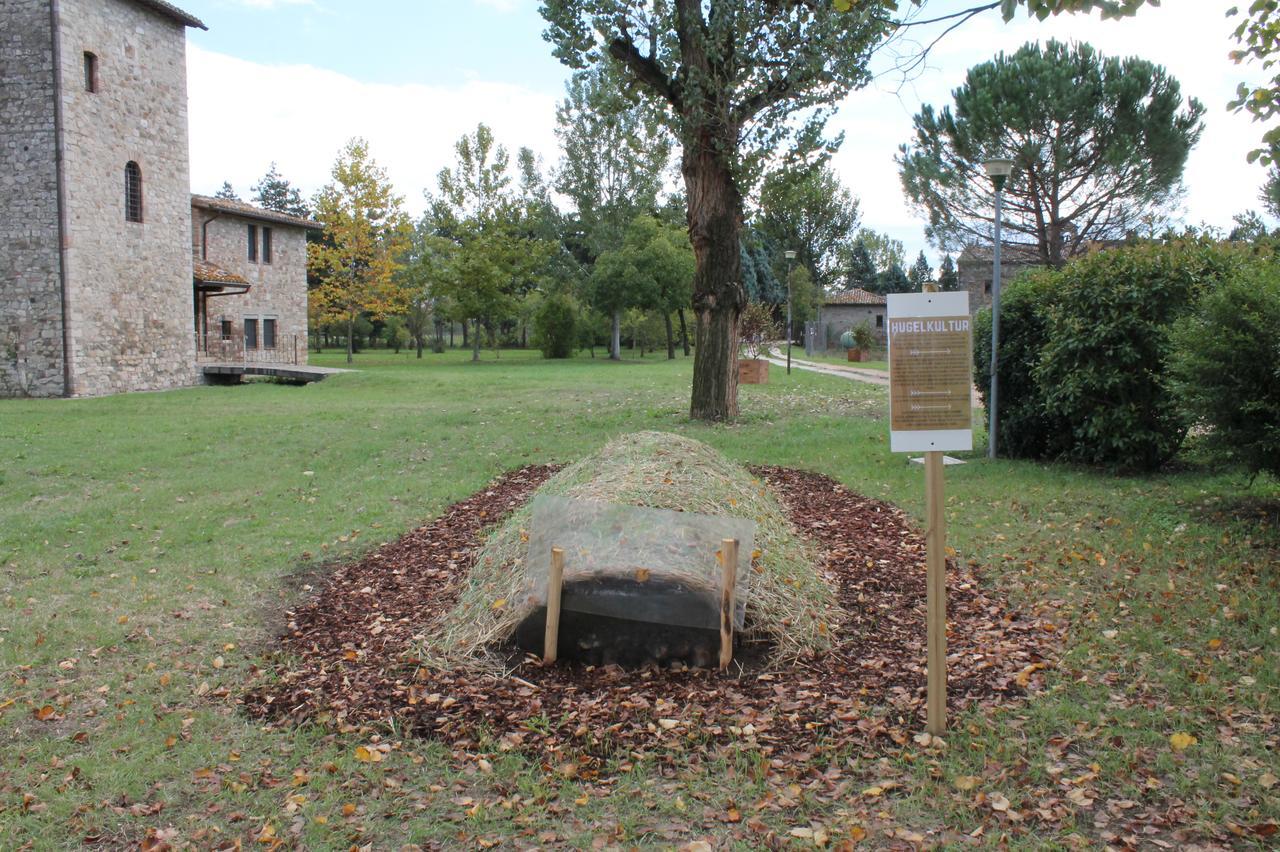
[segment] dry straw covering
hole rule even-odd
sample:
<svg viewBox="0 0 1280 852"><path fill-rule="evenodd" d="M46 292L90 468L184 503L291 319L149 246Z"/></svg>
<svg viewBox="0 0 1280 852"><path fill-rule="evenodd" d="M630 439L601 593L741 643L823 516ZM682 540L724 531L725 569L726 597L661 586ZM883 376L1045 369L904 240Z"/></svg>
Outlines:
<svg viewBox="0 0 1280 852"><path fill-rule="evenodd" d="M829 585L820 574L818 555L814 547L791 527L779 502L760 480L707 445L682 436L649 431L617 437L599 451L567 467L546 482L537 493L604 502L742 518L756 522L753 573L742 642L767 642L770 662L783 663L828 650L834 631L845 618ZM527 503L496 528L479 549L456 606L440 622L423 631L422 659L440 667L500 668L509 657L511 636L525 614L512 603L527 585L524 569L532 507Z"/></svg>

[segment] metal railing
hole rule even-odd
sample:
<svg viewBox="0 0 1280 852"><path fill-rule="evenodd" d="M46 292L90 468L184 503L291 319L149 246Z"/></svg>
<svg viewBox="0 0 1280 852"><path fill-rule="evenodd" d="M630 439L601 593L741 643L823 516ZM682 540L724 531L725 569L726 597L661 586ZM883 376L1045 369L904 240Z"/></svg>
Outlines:
<svg viewBox="0 0 1280 852"><path fill-rule="evenodd" d="M305 353L306 341L302 335L277 335L274 347L266 348L261 337L254 348L246 346L243 334L236 333L224 338L215 334L203 335L196 333L196 362L218 363L289 364L298 365L300 351Z"/></svg>

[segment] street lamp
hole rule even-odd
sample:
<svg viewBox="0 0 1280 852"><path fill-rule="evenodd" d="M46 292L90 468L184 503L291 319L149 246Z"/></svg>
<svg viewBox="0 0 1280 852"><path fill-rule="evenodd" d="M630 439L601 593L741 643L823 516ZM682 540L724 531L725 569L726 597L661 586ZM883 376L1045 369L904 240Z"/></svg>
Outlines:
<svg viewBox="0 0 1280 852"><path fill-rule="evenodd" d="M1002 202L1002 191L1013 167L1013 160L1004 158L993 158L983 164L987 175L992 180L995 190L995 213L992 290L992 334L990 371L988 457L993 459L997 458L998 366L999 322L1002 262L1001 258L1002 242L1001 230Z"/></svg>
<svg viewBox="0 0 1280 852"><path fill-rule="evenodd" d="M786 369L788 376L791 370L792 318L792 274L797 251L791 250L785 250L784 255L788 262L787 283L787 317L786 321L787 339L787 365Z"/></svg>

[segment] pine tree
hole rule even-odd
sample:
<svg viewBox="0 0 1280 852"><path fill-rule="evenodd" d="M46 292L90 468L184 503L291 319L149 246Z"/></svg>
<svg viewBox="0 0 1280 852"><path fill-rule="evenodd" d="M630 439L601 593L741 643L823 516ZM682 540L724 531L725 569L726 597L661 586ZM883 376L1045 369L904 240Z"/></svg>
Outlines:
<svg viewBox="0 0 1280 852"><path fill-rule="evenodd" d="M229 181L224 181L221 188L217 192L214 197L220 199L240 201L240 198Z"/></svg>
<svg viewBox="0 0 1280 852"><path fill-rule="evenodd" d="M308 205L304 202L298 189L294 188L289 181L282 177L277 170L277 165L273 160L267 173L258 183L251 187L254 202L264 208L303 218L311 218L312 213Z"/></svg>
<svg viewBox="0 0 1280 852"><path fill-rule="evenodd" d="M918 290L923 291L923 285L933 280L933 271L928 262L923 250L921 250L908 275L908 280L913 290Z"/></svg>
<svg viewBox="0 0 1280 852"><path fill-rule="evenodd" d="M943 256L939 274L939 289L943 291L956 291L960 289L959 285L958 272L954 262L949 254Z"/></svg>

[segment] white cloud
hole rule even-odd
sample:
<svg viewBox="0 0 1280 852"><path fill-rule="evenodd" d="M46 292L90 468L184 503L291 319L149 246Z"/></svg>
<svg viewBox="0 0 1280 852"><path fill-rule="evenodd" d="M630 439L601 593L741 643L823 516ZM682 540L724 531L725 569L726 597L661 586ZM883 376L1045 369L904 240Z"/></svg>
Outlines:
<svg viewBox="0 0 1280 852"><path fill-rule="evenodd" d="M507 13L516 11L526 4L526 0L471 0L477 5L493 9L497 11Z"/></svg>
<svg viewBox="0 0 1280 852"><path fill-rule="evenodd" d="M308 66L272 66L255 63L188 45L192 183L194 192L212 192L229 179L243 198L274 160L282 174L308 195L327 182L337 152L353 135L368 139L373 157L387 170L408 209L416 215L424 208L423 189L435 189L438 170L454 163L453 143L484 121L514 156L518 147L527 145L551 164L558 158L554 127L555 97L511 83L472 80L454 87L365 83L335 72Z"/></svg>

